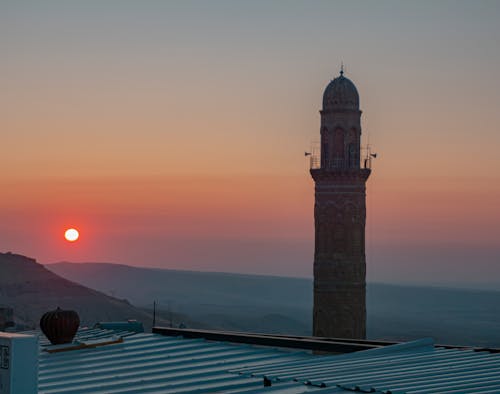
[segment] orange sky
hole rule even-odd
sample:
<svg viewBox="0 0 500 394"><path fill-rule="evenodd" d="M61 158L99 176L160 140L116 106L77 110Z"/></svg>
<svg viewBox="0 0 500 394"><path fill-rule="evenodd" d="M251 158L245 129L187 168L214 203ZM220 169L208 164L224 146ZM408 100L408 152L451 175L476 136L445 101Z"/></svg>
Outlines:
<svg viewBox="0 0 500 394"><path fill-rule="evenodd" d="M155 2L62 4L50 1L43 4L10 2L0 5L0 49L8 56L0 65L0 122L1 138L0 249L31 255L41 261L110 261L149 266L311 276L313 255L313 185L303 153L319 135L319 111L324 87L337 73L341 60L347 64L346 75L354 81L360 93L364 144L369 142L379 155L368 183L367 259L369 280L450 283L489 282L500 274L500 192L499 159L500 42L499 5L491 2L421 2L410 4L388 1L376 4L317 2L313 8L300 3L234 3L230 2L161 4ZM81 239L73 245L61 240L66 225L81 229Z"/></svg>

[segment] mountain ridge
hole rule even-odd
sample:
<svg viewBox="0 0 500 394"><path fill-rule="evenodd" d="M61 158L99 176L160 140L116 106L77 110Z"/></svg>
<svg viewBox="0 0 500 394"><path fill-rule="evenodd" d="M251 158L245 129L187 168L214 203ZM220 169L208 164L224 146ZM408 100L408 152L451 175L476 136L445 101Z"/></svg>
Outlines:
<svg viewBox="0 0 500 394"><path fill-rule="evenodd" d="M76 310L79 314L82 326L91 326L100 321L136 319L142 322L147 329L151 327L152 315L132 305L125 299L119 299L61 277L38 263L36 259L13 253L0 253L0 304L13 308L14 320L20 327L30 328L36 328L43 313L58 308Z"/></svg>

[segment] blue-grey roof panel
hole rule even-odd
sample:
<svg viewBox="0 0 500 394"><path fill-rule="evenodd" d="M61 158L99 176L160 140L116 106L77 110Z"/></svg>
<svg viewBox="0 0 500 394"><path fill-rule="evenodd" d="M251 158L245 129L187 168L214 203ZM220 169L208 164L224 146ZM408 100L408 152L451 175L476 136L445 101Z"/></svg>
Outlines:
<svg viewBox="0 0 500 394"><path fill-rule="evenodd" d="M342 355L315 355L301 351L290 351L217 341L211 341L98 328L79 330L76 340L87 343L105 342L121 337L123 341L98 347L64 351L59 353L49 353L43 350L51 347L42 335L39 362L39 393L179 393L301 394L315 392L320 394L357 392L402 393L500 393L500 354L436 347L431 339L426 339ZM264 380L272 383L272 387L264 387Z"/></svg>
<svg viewBox="0 0 500 394"><path fill-rule="evenodd" d="M482 390L492 390L500 393L500 354L458 349L447 349L435 347L430 339L424 339L403 344L337 356L329 356L282 363L262 368L246 368L234 371L248 376L263 377L276 381L295 381L319 387L337 387L352 391L392 393L411 393L478 392Z"/></svg>
<svg viewBox="0 0 500 394"><path fill-rule="evenodd" d="M81 342L101 340L105 342L109 339L124 336L123 342L93 348L65 351L57 353L49 353L44 350L51 347L45 338L41 337L41 349L39 357L39 393L151 393L226 392L238 390L263 388L263 379L229 372L230 368L259 367L276 363L302 360L314 356L302 351L292 352L269 348L262 348L246 345L221 342L211 342L201 339L188 339L162 336L157 334L132 333L98 329L79 330L76 340ZM306 391L311 389L294 381L292 385Z"/></svg>

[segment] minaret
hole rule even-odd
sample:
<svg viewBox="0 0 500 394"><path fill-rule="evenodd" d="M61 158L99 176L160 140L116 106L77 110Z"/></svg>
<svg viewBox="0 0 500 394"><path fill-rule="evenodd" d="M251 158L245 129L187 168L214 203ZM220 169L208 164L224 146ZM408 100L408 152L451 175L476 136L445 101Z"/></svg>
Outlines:
<svg viewBox="0 0 500 394"><path fill-rule="evenodd" d="M359 106L359 96L355 85L343 75L342 69L340 75L328 84L324 93L321 113L321 157L316 163L313 158L310 172L315 182L315 205L314 209L315 225L313 335L324 337L351 338L363 339L366 335L366 266L365 253L366 189L365 185L371 171L366 164L360 167L361 113Z"/></svg>

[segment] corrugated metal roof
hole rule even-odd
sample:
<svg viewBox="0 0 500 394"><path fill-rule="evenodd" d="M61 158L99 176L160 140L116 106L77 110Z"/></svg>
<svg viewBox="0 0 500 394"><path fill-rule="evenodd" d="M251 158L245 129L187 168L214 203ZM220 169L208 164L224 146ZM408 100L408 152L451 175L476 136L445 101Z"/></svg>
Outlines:
<svg viewBox="0 0 500 394"><path fill-rule="evenodd" d="M201 339L188 339L149 334L97 329L79 330L76 341L88 341L103 340L117 334L125 337L124 342L90 349L73 350L59 353L48 353L43 350L49 343L41 336L41 350L39 358L39 393L136 393L241 392L264 389L263 378L242 375L228 370L251 367L258 368L279 363L305 360L314 356L302 351L293 352L269 348L262 348L246 345L221 342L211 342ZM272 388L278 392L287 393L300 393L309 392L312 388L296 382L289 382Z"/></svg>
<svg viewBox="0 0 500 394"><path fill-rule="evenodd" d="M263 368L247 368L231 370L244 376L265 377L273 381L295 381L319 387L337 387L345 390L365 392L404 393L500 393L500 354L460 349L448 349L436 347L430 338L416 341L349 354L306 359L299 361L286 362Z"/></svg>
<svg viewBox="0 0 500 394"><path fill-rule="evenodd" d="M83 342L104 340L117 335L124 337L123 342L90 349L73 350L59 353L48 353L43 351L49 344L42 335L39 362L39 393L228 393L251 394L263 393L284 394L303 394L313 391L321 394L359 392L410 393L500 393L500 354L436 347L431 339L426 339L342 355L314 355L301 351L297 352L218 341L213 341L102 329L85 329L79 331L76 339ZM264 378L272 383L272 387L264 387Z"/></svg>

